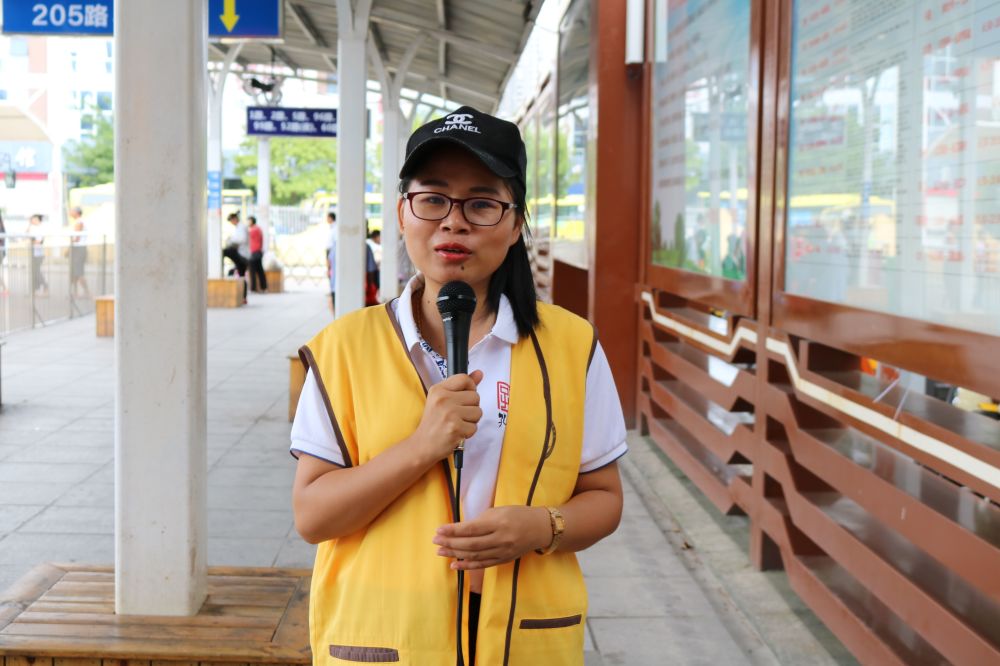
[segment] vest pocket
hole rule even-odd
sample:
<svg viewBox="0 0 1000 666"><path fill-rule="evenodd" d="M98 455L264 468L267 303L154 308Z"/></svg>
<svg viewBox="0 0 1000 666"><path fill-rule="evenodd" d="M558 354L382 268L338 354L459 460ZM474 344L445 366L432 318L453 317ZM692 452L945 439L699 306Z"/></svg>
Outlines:
<svg viewBox="0 0 1000 666"><path fill-rule="evenodd" d="M582 617L581 613L576 615L557 618L535 619L522 619L519 626L520 629L548 629L573 626L580 624Z"/></svg>
<svg viewBox="0 0 1000 666"><path fill-rule="evenodd" d="M399 654L396 649L380 647L348 646L338 645L330 645L329 649L331 657L347 661L370 663L399 662Z"/></svg>

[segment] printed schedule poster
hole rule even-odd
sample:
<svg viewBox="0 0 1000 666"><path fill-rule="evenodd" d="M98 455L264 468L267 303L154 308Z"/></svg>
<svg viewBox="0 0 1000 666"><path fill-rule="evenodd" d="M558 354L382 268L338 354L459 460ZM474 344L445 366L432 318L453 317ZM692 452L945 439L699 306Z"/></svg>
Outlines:
<svg viewBox="0 0 1000 666"><path fill-rule="evenodd" d="M1000 5L999 0L795 0L793 17L786 234L785 289L788 293L994 335L1000 334Z"/></svg>
<svg viewBox="0 0 1000 666"><path fill-rule="evenodd" d="M656 265L736 280L745 280L747 243L749 83L750 77L750 0L657 0L655 13L651 159L651 261Z"/></svg>

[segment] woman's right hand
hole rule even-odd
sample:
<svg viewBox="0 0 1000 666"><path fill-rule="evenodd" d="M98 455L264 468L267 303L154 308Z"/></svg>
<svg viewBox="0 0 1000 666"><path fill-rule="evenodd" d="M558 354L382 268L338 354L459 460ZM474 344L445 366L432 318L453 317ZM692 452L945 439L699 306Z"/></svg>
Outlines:
<svg viewBox="0 0 1000 666"><path fill-rule="evenodd" d="M478 423L483 413L479 405L479 395L476 388L483 377L483 371L477 370L472 373L452 376L431 387L428 392L424 411L420 422L411 439L435 462L447 457L462 441L471 438L476 432Z"/></svg>

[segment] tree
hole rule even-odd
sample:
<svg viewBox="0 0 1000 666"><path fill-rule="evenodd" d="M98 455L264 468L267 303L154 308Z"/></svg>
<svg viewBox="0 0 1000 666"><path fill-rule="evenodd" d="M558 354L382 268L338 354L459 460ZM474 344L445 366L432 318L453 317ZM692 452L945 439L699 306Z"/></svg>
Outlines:
<svg viewBox="0 0 1000 666"><path fill-rule="evenodd" d="M91 113L95 128L95 134L81 141L71 143L64 148L63 157L67 179L71 187L88 187L114 181L114 127L111 118L95 110Z"/></svg>
<svg viewBox="0 0 1000 666"><path fill-rule="evenodd" d="M336 140L327 139L272 137L270 141L271 149L271 202L280 205L294 205L320 191L334 192L336 188L336 171L337 155ZM241 145L240 150L235 159L237 175L250 187L257 187L257 176L258 146L256 137L248 137Z"/></svg>

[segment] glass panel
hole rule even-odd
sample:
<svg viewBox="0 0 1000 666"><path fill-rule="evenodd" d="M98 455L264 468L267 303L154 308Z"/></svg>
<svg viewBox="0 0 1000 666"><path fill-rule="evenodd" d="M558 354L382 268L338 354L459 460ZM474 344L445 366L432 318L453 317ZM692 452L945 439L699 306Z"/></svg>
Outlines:
<svg viewBox="0 0 1000 666"><path fill-rule="evenodd" d="M527 162L526 185L526 199L527 211L532 221L532 232L535 232L534 221L537 209L537 149L538 143L537 114L533 112L521 122L521 131L525 143Z"/></svg>
<svg viewBox="0 0 1000 666"><path fill-rule="evenodd" d="M553 226L555 194L555 113L550 94L543 102L539 110L539 127L537 169L537 203L535 209L535 240L548 246Z"/></svg>
<svg viewBox="0 0 1000 666"><path fill-rule="evenodd" d="M10 40L10 54L13 56L28 56L28 43L27 38L21 37L12 37Z"/></svg>
<svg viewBox="0 0 1000 666"><path fill-rule="evenodd" d="M788 293L1000 335L1000 3L996 0L849 2L842 0L795 0L792 50L785 286Z"/></svg>
<svg viewBox="0 0 1000 666"><path fill-rule="evenodd" d="M553 252L556 258L584 269L588 268L588 258L585 240L585 224L588 183L588 123L589 119L588 92L591 0L577 0L566 14L560 29L560 44L558 67L559 100L558 104L557 143L556 213Z"/></svg>
<svg viewBox="0 0 1000 666"><path fill-rule="evenodd" d="M685 3L656 1L652 111L652 186L651 259L654 264L737 280L746 279L748 171L748 120L750 61L750 0L691 0Z"/></svg>

